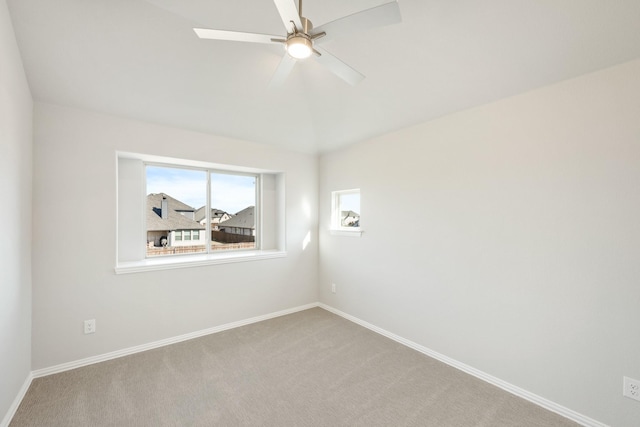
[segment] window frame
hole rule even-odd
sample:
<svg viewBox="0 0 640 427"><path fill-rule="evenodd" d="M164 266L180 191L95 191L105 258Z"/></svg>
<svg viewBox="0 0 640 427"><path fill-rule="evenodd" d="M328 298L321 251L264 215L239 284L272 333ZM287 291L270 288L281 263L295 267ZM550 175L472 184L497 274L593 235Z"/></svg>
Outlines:
<svg viewBox="0 0 640 427"><path fill-rule="evenodd" d="M342 196L353 194L357 194L361 202L361 191L359 188L353 189L332 191L331 196L331 212L330 233L333 235L338 235L354 237L360 237L363 232L360 221L361 217L361 212L358 212L359 218L359 222L357 227L346 227L342 225L341 202L340 200ZM359 209L357 210L361 211L361 203L359 203Z"/></svg>
<svg viewBox="0 0 640 427"><path fill-rule="evenodd" d="M147 186L147 174L146 170L148 166L161 168L189 170L202 172L206 175L205 198L205 250L197 253L209 255L213 253L217 253L261 250L260 241L260 206L261 192L260 188L261 178L261 174L257 173L253 173L209 167L199 167L143 161L145 193L148 193ZM211 196L212 187L211 178L212 174L241 176L250 177L255 180L254 189L254 198L253 202L254 210L254 220L255 236L253 248L237 248L221 249L214 251L211 248ZM193 241L193 235L192 230L181 229L173 231L175 241L188 242ZM193 254L185 253L169 253L149 257L145 247L145 259L154 259L159 258L188 256ZM145 202L145 222L144 227L146 233L146 211L147 207ZM178 240L178 233L181 235Z"/></svg>
<svg viewBox="0 0 640 427"><path fill-rule="evenodd" d="M116 187L116 222L115 273L120 274L251 261L286 257L286 196L285 173L281 171L214 163L128 152L115 151ZM145 169L147 164L158 166L188 169L207 170L207 182L210 182L210 172L251 176L256 179L255 216L256 249L247 248L239 249L210 251L210 253L182 254L163 256L147 257L146 198L146 173ZM211 241L211 212L209 208L206 213L206 229L200 230L209 235L207 242ZM207 207L211 204L211 187L207 187ZM131 208L140 214L135 215ZM140 206L139 210L134 206Z"/></svg>

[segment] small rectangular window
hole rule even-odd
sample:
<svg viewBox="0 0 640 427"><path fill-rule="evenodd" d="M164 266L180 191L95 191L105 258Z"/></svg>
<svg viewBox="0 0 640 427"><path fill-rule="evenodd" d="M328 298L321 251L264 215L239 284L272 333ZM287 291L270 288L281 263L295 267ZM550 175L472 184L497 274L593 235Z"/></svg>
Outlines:
<svg viewBox="0 0 640 427"><path fill-rule="evenodd" d="M175 240L178 241L182 241L182 231L180 230L176 231L175 232Z"/></svg>
<svg viewBox="0 0 640 427"><path fill-rule="evenodd" d="M351 190L336 191L332 193L332 229L337 230L349 230L356 231L360 230L360 189L353 189Z"/></svg>

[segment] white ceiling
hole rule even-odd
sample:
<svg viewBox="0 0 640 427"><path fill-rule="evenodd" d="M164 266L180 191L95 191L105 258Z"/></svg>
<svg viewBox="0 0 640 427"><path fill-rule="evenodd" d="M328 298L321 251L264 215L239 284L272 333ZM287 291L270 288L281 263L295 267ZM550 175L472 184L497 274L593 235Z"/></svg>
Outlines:
<svg viewBox="0 0 640 427"><path fill-rule="evenodd" d="M328 41L321 46L367 76L358 86L350 86L312 60L298 64L282 88L268 89L268 83L284 52L280 45L272 45L200 40L191 27L201 27L284 35L284 27L272 0L7 0L31 89L35 100L87 109L226 136L277 145L301 151L320 152L610 66L640 57L640 0L399 0L403 23L370 30L349 38ZM357 11L385 3L389 0L304 0L302 13L317 26Z"/></svg>

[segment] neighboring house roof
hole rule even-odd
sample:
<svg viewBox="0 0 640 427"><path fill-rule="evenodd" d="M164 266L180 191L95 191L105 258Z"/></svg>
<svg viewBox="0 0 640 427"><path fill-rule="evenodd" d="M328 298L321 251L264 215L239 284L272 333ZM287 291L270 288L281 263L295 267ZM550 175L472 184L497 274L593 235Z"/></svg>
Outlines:
<svg viewBox="0 0 640 427"><path fill-rule="evenodd" d="M342 218L346 218L350 217L359 218L359 214L353 211L349 210L350 211L341 211L341 216Z"/></svg>
<svg viewBox="0 0 640 427"><path fill-rule="evenodd" d="M255 209L254 206L250 206L239 212L234 216L230 219L223 222L220 225L221 228L231 227L240 228L255 228L255 218L254 213Z"/></svg>
<svg viewBox="0 0 640 427"><path fill-rule="evenodd" d="M203 225L179 213L180 212L194 212L193 208L174 198L164 193L156 193L147 195L146 218L147 231L162 231L185 230L201 230L206 228ZM168 219L162 219L161 209L163 196L167 199L168 205Z"/></svg>
<svg viewBox="0 0 640 427"><path fill-rule="evenodd" d="M357 227L359 227L359 223L360 217L358 213L350 210L346 210L348 211L341 211L341 217L340 221L342 226Z"/></svg>
<svg viewBox="0 0 640 427"><path fill-rule="evenodd" d="M211 212L211 219L214 220L217 218L221 218L226 214L231 217L232 215L226 212L212 207ZM205 218L206 213L205 206L202 206L195 211L195 220L199 222L204 220Z"/></svg>

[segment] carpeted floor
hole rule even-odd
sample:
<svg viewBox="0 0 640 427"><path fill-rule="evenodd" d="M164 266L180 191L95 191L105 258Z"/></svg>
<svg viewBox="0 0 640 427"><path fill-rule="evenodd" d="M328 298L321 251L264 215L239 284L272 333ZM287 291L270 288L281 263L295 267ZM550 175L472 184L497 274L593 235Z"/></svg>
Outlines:
<svg viewBox="0 0 640 427"><path fill-rule="evenodd" d="M361 426L497 427L502 426L573 426L577 424L319 308L297 313L188 341L34 380L10 426Z"/></svg>

